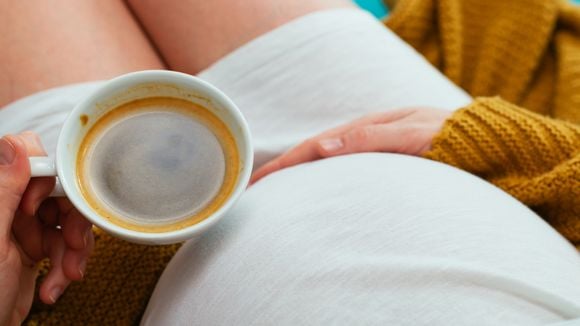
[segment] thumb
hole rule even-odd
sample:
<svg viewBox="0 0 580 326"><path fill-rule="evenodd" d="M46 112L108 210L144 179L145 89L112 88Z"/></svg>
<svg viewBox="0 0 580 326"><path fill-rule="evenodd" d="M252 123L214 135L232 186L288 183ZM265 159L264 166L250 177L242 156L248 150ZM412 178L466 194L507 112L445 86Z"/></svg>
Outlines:
<svg viewBox="0 0 580 326"><path fill-rule="evenodd" d="M22 196L27 186L30 176L30 168L25 145L16 137L12 136L6 136L0 139L0 240L7 239L10 235L13 218L18 207Z"/></svg>

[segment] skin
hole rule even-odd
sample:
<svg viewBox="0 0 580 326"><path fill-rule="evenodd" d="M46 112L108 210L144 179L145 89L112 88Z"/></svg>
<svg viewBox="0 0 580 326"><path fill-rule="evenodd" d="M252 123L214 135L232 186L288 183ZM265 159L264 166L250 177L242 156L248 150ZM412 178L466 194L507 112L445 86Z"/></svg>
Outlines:
<svg viewBox="0 0 580 326"><path fill-rule="evenodd" d="M429 108L416 108L397 110L369 115L344 125L327 131L305 141L278 157L270 161L253 173L251 180L251 185L268 175L285 168L325 158L342 155L366 152L389 152L420 156L430 149L433 138L441 129L445 120L452 114L447 111Z"/></svg>
<svg viewBox="0 0 580 326"><path fill-rule="evenodd" d="M46 201L54 185L54 178L40 178L30 179L29 156L41 156L46 155L38 137L34 133L26 132L15 136L9 135L0 139L0 282L2 289L0 293L0 325L19 325L26 316L32 304L39 261L48 257L51 262L51 268L40 288L40 297L43 302L50 304L54 303L71 281L83 279L87 260L94 244L94 239L91 229L91 224L78 213L66 199Z"/></svg>
<svg viewBox="0 0 580 326"><path fill-rule="evenodd" d="M130 10L121 1L115 0L84 1L66 0L58 0L44 1L40 0L22 1L0 0L0 46L0 107L20 98L48 88L79 82L107 79L133 71L148 69L165 69L164 64L133 17Z"/></svg>
<svg viewBox="0 0 580 326"><path fill-rule="evenodd" d="M168 0L164 1L150 0L125 0L153 42L167 65L170 69L192 74L196 74L227 54L251 40L269 31L294 19L315 11L337 8L348 8L354 6L351 0L315 0L299 1L277 0L213 0L209 1L189 0Z"/></svg>

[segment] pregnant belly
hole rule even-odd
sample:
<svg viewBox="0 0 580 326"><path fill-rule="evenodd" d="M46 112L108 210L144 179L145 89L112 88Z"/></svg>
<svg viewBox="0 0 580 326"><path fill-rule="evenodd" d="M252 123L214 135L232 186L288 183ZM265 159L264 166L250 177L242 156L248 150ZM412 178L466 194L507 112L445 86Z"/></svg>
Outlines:
<svg viewBox="0 0 580 326"><path fill-rule="evenodd" d="M502 191L478 178L448 166L418 158L392 154L362 154L332 158L283 170L271 175L249 188L226 218L197 243L186 243L170 263L158 285L145 316L146 324L278 324L291 325L314 324L397 324L412 311L421 311L414 320L418 323L470 324L479 312L502 310L502 314L483 314L479 320L489 319L489 325L502 323L493 316L529 324L536 320L554 320L560 314L569 315L580 311L572 302L580 302L580 287L572 286L580 276L580 262L573 248L530 210Z"/></svg>

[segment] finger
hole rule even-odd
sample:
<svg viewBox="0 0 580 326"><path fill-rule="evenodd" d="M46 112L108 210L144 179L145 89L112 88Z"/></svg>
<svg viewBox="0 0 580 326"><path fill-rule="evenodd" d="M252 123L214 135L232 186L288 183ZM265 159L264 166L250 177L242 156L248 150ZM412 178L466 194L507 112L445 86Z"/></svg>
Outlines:
<svg viewBox="0 0 580 326"><path fill-rule="evenodd" d="M48 196L54 186L55 178L32 178L29 183L26 190L23 195L19 206L20 208L17 218L13 223L13 232L23 251L30 259L37 261L43 258L42 239L42 223L36 216L39 209L43 202ZM28 156L44 156L46 153L41 144L40 139L35 133L27 131L15 136L23 142L26 148ZM47 207L43 208L46 212ZM48 207L50 210L50 203Z"/></svg>
<svg viewBox="0 0 580 326"><path fill-rule="evenodd" d="M370 152L386 152L401 153L413 155L419 154L425 147L426 135L430 132L419 124L380 124L378 125L370 125L350 130L340 137L320 140L318 143L318 151L321 156L326 157L355 153Z"/></svg>
<svg viewBox="0 0 580 326"><path fill-rule="evenodd" d="M316 139L310 139L291 149L287 152L276 158L268 162L254 172L249 183L253 184L264 177L272 173L287 167L315 160L320 158L320 155L317 150L317 143Z"/></svg>
<svg viewBox="0 0 580 326"><path fill-rule="evenodd" d="M18 319L19 322L15 325L20 325L27 315L30 310L33 300L35 291L34 291L37 275L38 269L36 264L30 267L25 265L21 268L20 278L20 282L19 289L20 289L16 303Z"/></svg>
<svg viewBox="0 0 580 326"><path fill-rule="evenodd" d="M42 232L43 227L36 217L25 214L22 211L18 210L12 226L12 232L22 251L22 254L32 261L37 262L45 257L44 255L42 238L43 234Z"/></svg>
<svg viewBox="0 0 580 326"><path fill-rule="evenodd" d="M37 219L45 226L52 226L56 227L56 226L60 225L59 216L62 214L56 198L49 198L43 201L37 212Z"/></svg>
<svg viewBox="0 0 580 326"><path fill-rule="evenodd" d="M54 198L49 198L42 203L37 212L36 216L30 216L23 213L19 210L13 223L13 233L23 252L25 254L32 260L36 262L44 258L45 256L42 237L43 235L43 230L45 226L52 226L54 227L58 225L59 206Z"/></svg>
<svg viewBox="0 0 580 326"><path fill-rule="evenodd" d="M29 183L27 189L24 194L21 201L20 208L24 213L30 216L35 216L38 208L44 199L46 199L54 188L55 182L55 177L45 177L37 178L39 177L31 179ZM22 133L17 136L22 140L26 147L28 156L46 156L46 152L42 146L40 138L33 132L28 131Z"/></svg>
<svg viewBox="0 0 580 326"><path fill-rule="evenodd" d="M249 184L253 184L262 178L274 172L284 168L316 160L326 156L321 156L319 141L325 139L333 139L349 131L368 125L389 123L404 119L414 114L417 110L411 108L370 114L348 123L326 131L302 143L285 153L271 161L265 164L253 173Z"/></svg>
<svg viewBox="0 0 580 326"><path fill-rule="evenodd" d="M90 235L91 231L92 224L82 215L74 208L70 208L65 217L61 219L61 223L63 234L64 239L67 246L72 249L77 250L83 249L87 246L88 240L88 236Z"/></svg>
<svg viewBox="0 0 580 326"><path fill-rule="evenodd" d="M39 292L40 299L47 304L54 304L62 294L66 287L70 284L70 280L66 276L63 269L63 260L66 246L60 230L47 227L44 230L44 245L45 251L50 260L51 267L46 277L41 285Z"/></svg>
<svg viewBox="0 0 580 326"><path fill-rule="evenodd" d="M68 247L65 252L63 260L63 270L65 275L68 279L75 280L82 280L85 274L87 262L90 255L94 247L94 237L91 231L87 237L87 244L84 249L79 250L75 250Z"/></svg>
<svg viewBox="0 0 580 326"><path fill-rule="evenodd" d="M14 217L22 196L25 190L30 177L30 169L26 153L25 145L17 138L13 136L5 136L0 141L0 241L9 241Z"/></svg>
<svg viewBox="0 0 580 326"><path fill-rule="evenodd" d="M59 208L63 213L68 214L69 211L75 208L68 198L64 197L58 197L60 198L55 198L58 204Z"/></svg>
<svg viewBox="0 0 580 326"><path fill-rule="evenodd" d="M250 186L254 184L266 176L280 169L282 169L281 168L277 159L268 162L263 165L258 169L252 173L249 184Z"/></svg>
<svg viewBox="0 0 580 326"><path fill-rule="evenodd" d="M13 306L12 324L16 325L20 325L27 315L30 310L32 304L38 269L38 264L34 261L30 260L24 252L17 240L13 238L12 241L19 252L19 255L21 259L21 265L18 269L18 284L12 286L19 291L16 292L15 303Z"/></svg>
<svg viewBox="0 0 580 326"><path fill-rule="evenodd" d="M397 121L402 120L412 115L417 112L417 109L411 108L395 110L384 112L372 113L364 116L349 123L333 128L318 135L312 138L318 140L328 138L332 138L332 136L342 135L348 131L352 130L356 128L368 125L377 124L382 124L391 123Z"/></svg>

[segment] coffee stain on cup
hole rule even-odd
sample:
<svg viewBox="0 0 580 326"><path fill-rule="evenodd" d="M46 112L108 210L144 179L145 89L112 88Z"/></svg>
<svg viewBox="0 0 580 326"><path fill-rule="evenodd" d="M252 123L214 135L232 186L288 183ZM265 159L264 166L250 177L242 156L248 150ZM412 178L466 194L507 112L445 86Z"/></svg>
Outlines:
<svg viewBox="0 0 580 326"><path fill-rule="evenodd" d="M82 114L80 117L80 120L81 124L83 127L86 126L89 120L89 118L86 114Z"/></svg>

